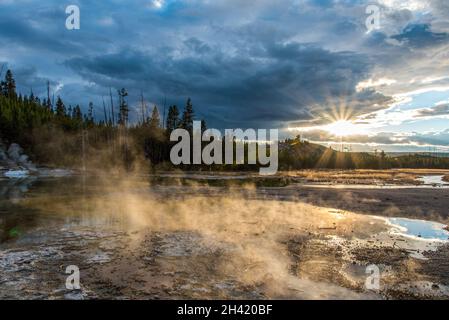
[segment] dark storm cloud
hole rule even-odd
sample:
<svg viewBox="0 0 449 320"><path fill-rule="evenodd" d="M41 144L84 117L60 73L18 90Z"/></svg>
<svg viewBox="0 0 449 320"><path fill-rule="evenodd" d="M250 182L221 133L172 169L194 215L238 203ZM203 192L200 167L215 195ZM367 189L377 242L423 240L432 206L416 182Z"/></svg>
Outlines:
<svg viewBox="0 0 449 320"><path fill-rule="evenodd" d="M371 1L333 0L284 1L260 0L256 2L237 0L216 0L212 1L192 0L165 0L160 10L155 7L152 0L101 1L73 0L81 8L81 30L69 31L65 29L65 4L56 0L15 2L0 0L0 61L8 61L15 72L19 88L28 93L31 87L44 95L46 79L52 80L52 88L59 88L58 92L68 104L86 104L91 100L101 107L102 97L109 95L109 89L128 88L130 105L135 107L142 91L147 100L160 106L166 97L168 104L176 103L182 108L188 96L192 98L197 115L207 120L210 127L278 127L323 124L340 117L349 118L386 108L392 100L389 96L370 88L360 91L355 90L358 83L373 77L375 71L389 71L408 80L409 74L401 75L403 62L408 60L412 68L416 52L422 49L431 52L433 48L447 42L447 33L433 30L431 22L414 22L415 15L411 10L390 8L386 14L389 24L379 31L367 34L364 22L366 5ZM444 7L444 1L434 0L435 8ZM432 76L432 68L425 65L426 76Z"/></svg>
<svg viewBox="0 0 449 320"><path fill-rule="evenodd" d="M391 37L401 42L405 42L409 47L414 48L421 48L443 44L448 42L449 38L449 34L445 33L440 33L432 32L428 24L413 24L406 27L401 34L396 35Z"/></svg>
<svg viewBox="0 0 449 320"><path fill-rule="evenodd" d="M4 45L8 43L10 44L14 43L16 44L29 46L35 49L58 50L62 49L67 50L73 49L64 45L59 39L55 39L52 35L36 31L29 23L27 20L18 19L12 16L8 17L2 16L0 23L0 37L1 41Z"/></svg>
<svg viewBox="0 0 449 320"><path fill-rule="evenodd" d="M125 50L116 53L91 57L79 57L68 60L67 65L87 79L105 86L120 84L131 88L139 84L152 89L152 94L159 95L164 94L182 97L192 96L202 114L215 119L215 124L221 121L229 125L275 124L296 119L311 119L314 112L325 113L332 113L332 107L340 103L342 99L346 99L353 115L370 112L380 108L384 108L389 99L376 92L368 90L356 92L354 88L358 82L368 76L371 66L367 57L349 52L331 52L313 45L294 43L285 44L271 43L259 48L257 60L245 54L230 56L218 49L213 49L203 42L195 38L190 38L183 44L194 53L180 58L160 53Z"/></svg>
<svg viewBox="0 0 449 320"><path fill-rule="evenodd" d="M45 87L45 78L36 73L43 72L60 87L60 94L72 104L94 98L96 104L113 88L126 87L130 92L129 98L132 105L143 91L148 100L159 103L166 96L169 103L183 104L187 97L192 97L198 115L207 119L216 127L237 126L284 126L286 121L313 120L322 113L329 113L344 97L352 107L352 113L358 114L384 107L388 99L373 91L355 92L354 88L358 82L368 77L373 65L368 57L354 52L324 50L319 43L309 44L291 39L303 26L310 27L317 22L313 15L329 15L336 5L336 1L311 1L303 5L287 2L285 8L265 0L249 5L236 1L217 1L210 3L194 0L183 2L166 0L163 11L151 10L151 1L138 1L93 3L88 1L77 1L81 9L81 31L69 32L64 28L65 15L64 6L56 1L50 1L34 6L32 11L23 5L6 2L0 14L0 42L13 46L16 51L26 47L30 55L22 58L22 69L34 70L28 77L20 76L21 88ZM356 29L353 19L338 18L335 22L336 32L343 33ZM293 13L304 16L304 25ZM72 97L82 101L71 101ZM302 13L307 8L308 15ZM283 24L279 23L282 16Z"/></svg>

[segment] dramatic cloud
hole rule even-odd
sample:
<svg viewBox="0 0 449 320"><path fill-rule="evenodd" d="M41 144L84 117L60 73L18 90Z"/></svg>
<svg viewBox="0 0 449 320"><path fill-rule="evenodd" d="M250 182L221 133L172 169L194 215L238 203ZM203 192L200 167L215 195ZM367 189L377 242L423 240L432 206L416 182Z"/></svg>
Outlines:
<svg viewBox="0 0 449 320"><path fill-rule="evenodd" d="M74 58L67 61L67 65L90 81L104 86L149 87L152 95L191 96L196 104L204 108L204 113L215 120L215 124L222 128L221 122L233 126L270 126L295 119L312 120L323 114L329 114L344 101L348 111L348 117L374 111L386 107L390 99L372 90L355 91L356 84L367 76L371 67L363 56L347 52L332 52L310 45L303 45L296 43L282 44L272 43L259 47L257 57L237 54L230 56L219 49L212 49L195 37L186 41L181 49L188 53L182 56L173 53L130 51L124 51L92 57Z"/></svg>
<svg viewBox="0 0 449 320"><path fill-rule="evenodd" d="M368 33L365 26L367 0L352 1L286 0L281 3L265 0L254 2L235 0L140 0L95 2L84 0L72 1L81 9L81 30L65 30L65 5L56 0L40 1L0 1L0 61L4 61L15 71L19 91L45 96L47 78L51 82L52 94L59 95L69 104L81 103L85 108L89 101L102 108L102 98L122 87L129 89L129 104L136 109L142 92L149 105L156 104L162 109L165 102L183 107L188 96L192 98L197 117L206 119L210 127L276 127L280 128L324 125L341 119L374 122L380 125L390 124L386 117L407 113L409 119L427 119L448 111L441 106L419 111L386 112L396 105L412 101L422 93L449 90L449 10L446 0L378 0L381 11L380 29ZM366 142L383 140L378 135L366 137ZM429 101L423 101L420 105L434 105Z"/></svg>
<svg viewBox="0 0 449 320"><path fill-rule="evenodd" d="M412 48L421 48L425 47L438 45L447 43L449 36L447 33L435 33L430 30L430 26L425 24L421 24L417 25L411 25L406 28L401 34L393 36L392 39L398 40L400 43L404 43Z"/></svg>
<svg viewBox="0 0 449 320"><path fill-rule="evenodd" d="M425 147L433 146L438 147L438 150L449 152L449 147L446 142L449 141L449 130L438 132L419 133L415 132L406 133L384 132L377 133L370 135L365 134L353 135L344 138L344 144L352 144L361 145L356 148L357 150L368 151L373 147L384 146L391 151L390 146L402 146ZM342 143L341 138L322 130L314 130L303 133L303 138L315 142L319 142L334 145L338 145Z"/></svg>
<svg viewBox="0 0 449 320"><path fill-rule="evenodd" d="M417 111L417 113L416 117L423 117L442 116L449 116L449 104L440 104L442 105L437 105L431 108L421 109Z"/></svg>

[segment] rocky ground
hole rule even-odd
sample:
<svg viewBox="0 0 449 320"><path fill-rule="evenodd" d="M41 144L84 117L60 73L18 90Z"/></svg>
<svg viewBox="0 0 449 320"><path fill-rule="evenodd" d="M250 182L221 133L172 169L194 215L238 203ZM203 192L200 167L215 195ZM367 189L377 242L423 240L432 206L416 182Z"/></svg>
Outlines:
<svg viewBox="0 0 449 320"><path fill-rule="evenodd" d="M19 174L23 175L27 174L31 172L36 172L37 170L36 166L30 161L29 156L25 154L23 149L17 144L13 143L7 146L0 141L0 176L4 175L8 176L8 174Z"/></svg>
<svg viewBox="0 0 449 320"><path fill-rule="evenodd" d="M20 145L13 143L8 146L0 141L0 179L31 179L34 177L59 177L71 175L75 172L70 169L66 169L50 168L42 166L38 166L31 161L29 157L24 151Z"/></svg>
<svg viewBox="0 0 449 320"><path fill-rule="evenodd" d="M52 240L43 244L3 250L0 254L0 266L2 270L0 297L6 299L210 299L380 299L445 299L449 297L447 282L448 258L447 247L426 253L430 260L412 259L407 250L393 247L391 243L370 243L362 239L336 239L322 232L287 232L273 243L280 250L276 254L270 249L266 252L267 256L263 258L241 253L241 247L190 231L159 232L144 230L128 233L120 231L94 231L89 228L75 232L52 230ZM69 265L77 265L81 271L81 290L67 290L65 268ZM379 267L381 274L379 290L366 290L365 283L367 276L366 267L373 264Z"/></svg>
<svg viewBox="0 0 449 320"><path fill-rule="evenodd" d="M229 189L206 187L156 186L136 181L99 183L98 179L83 181L52 179L48 181L34 180L26 188L17 186L0 196L0 227L2 231L0 247L0 298L45 299L175 299L183 298L230 299L280 299L448 299L449 252L447 243L427 241L391 232L391 227L380 216L389 216L392 211L383 205L386 195L398 209L397 214L408 215L407 208L414 208L416 215L421 210L420 218L426 218L426 212L439 212L447 201L447 189L441 189L435 199L426 203L407 199L418 197L433 189L413 189L415 194L389 195L365 189L356 193L351 190L321 191L312 202L312 194L305 198L303 192L313 192L298 188L251 188ZM81 273L81 290L68 290L65 286L68 265L77 265ZM380 270L380 287L375 290L366 288L367 268L375 264ZM348 210L343 200L357 202L359 206Z"/></svg>

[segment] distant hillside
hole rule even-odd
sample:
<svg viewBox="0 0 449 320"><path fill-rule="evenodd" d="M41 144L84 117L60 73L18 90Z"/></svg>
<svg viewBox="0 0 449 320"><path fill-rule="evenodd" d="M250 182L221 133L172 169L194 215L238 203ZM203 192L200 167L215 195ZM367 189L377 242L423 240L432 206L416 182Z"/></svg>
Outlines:
<svg viewBox="0 0 449 320"><path fill-rule="evenodd" d="M349 169L373 169L396 168L428 168L449 169L449 158L440 156L438 157L427 154L405 154L393 156L384 152L376 154L365 152L341 152L316 144L305 141L301 141L300 137L293 139L288 139L281 143L279 147L279 162L281 170L289 170L310 168Z"/></svg>
<svg viewBox="0 0 449 320"><path fill-rule="evenodd" d="M386 152L387 155L392 157L407 156L411 155L422 156L429 156L438 158L440 157L444 157L442 158L448 157L449 159L449 153L445 152L427 152L421 151L423 152Z"/></svg>
<svg viewBox="0 0 449 320"><path fill-rule="evenodd" d="M368 153L358 153L340 152L324 146L306 141L301 141L300 137L293 139L288 139L281 143L279 149L279 161L281 170L285 170L307 168L339 168L343 169L364 168L369 168L373 169L383 167L382 163L385 159L385 154L382 156L375 156Z"/></svg>

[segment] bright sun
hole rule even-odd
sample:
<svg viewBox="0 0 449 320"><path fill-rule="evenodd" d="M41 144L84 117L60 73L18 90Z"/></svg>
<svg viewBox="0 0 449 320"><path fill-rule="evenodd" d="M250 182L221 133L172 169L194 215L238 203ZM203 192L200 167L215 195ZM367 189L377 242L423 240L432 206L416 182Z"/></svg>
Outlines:
<svg viewBox="0 0 449 320"><path fill-rule="evenodd" d="M152 2L154 7L158 9L162 8L162 7L164 4L164 0L153 0L153 2Z"/></svg>
<svg viewBox="0 0 449 320"><path fill-rule="evenodd" d="M347 136L361 134L365 131L358 125L357 125L350 121L344 120L339 120L323 127L323 129L336 136Z"/></svg>

